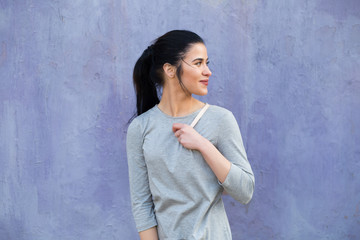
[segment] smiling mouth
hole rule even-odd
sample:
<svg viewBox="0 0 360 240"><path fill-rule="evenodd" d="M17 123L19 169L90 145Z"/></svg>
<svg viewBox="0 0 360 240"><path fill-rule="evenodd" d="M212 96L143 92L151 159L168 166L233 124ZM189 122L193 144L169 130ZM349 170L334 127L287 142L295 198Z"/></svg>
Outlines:
<svg viewBox="0 0 360 240"><path fill-rule="evenodd" d="M208 80L201 80L200 82L205 85L207 86L208 84Z"/></svg>

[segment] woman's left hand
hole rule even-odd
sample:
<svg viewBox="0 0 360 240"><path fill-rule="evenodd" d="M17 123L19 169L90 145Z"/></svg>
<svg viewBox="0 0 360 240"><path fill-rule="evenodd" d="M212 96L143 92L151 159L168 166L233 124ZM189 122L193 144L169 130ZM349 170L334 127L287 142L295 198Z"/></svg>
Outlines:
<svg viewBox="0 0 360 240"><path fill-rule="evenodd" d="M176 123L174 123L172 129L173 131L176 138L177 136L178 140L185 148L193 150L199 150L201 146L204 139L199 133L190 126L186 124Z"/></svg>

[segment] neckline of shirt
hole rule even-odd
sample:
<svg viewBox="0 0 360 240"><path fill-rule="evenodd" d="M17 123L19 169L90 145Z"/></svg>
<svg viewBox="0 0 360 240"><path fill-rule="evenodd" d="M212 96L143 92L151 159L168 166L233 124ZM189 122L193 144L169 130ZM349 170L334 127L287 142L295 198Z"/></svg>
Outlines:
<svg viewBox="0 0 360 240"><path fill-rule="evenodd" d="M162 115L168 118L175 119L182 119L186 118L191 117L201 111L201 109L202 109L206 106L206 102L205 105L199 109L193 112L183 116L174 117L167 114L162 111L158 106L158 104L155 105L155 109L158 109L156 110L162 114L160 115Z"/></svg>

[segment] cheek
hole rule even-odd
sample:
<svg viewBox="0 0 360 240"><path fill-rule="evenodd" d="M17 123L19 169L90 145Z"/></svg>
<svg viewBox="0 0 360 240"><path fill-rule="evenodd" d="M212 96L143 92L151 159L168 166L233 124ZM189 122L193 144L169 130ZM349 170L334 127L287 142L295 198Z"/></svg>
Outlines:
<svg viewBox="0 0 360 240"><path fill-rule="evenodd" d="M197 80L198 79L194 76L190 74L187 74L183 76L182 79L183 84L189 89L193 89L195 87L196 89Z"/></svg>
<svg viewBox="0 0 360 240"><path fill-rule="evenodd" d="M197 81L199 77L199 73L198 73L195 71L187 71L186 73L185 71L182 78L185 79L183 80L189 83L195 82Z"/></svg>

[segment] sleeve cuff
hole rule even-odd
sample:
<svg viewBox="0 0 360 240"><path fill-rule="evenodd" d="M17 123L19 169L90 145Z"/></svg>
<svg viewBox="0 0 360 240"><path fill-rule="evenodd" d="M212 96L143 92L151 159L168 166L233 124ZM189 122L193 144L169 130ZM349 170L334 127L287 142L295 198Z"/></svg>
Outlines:
<svg viewBox="0 0 360 240"><path fill-rule="evenodd" d="M230 169L228 175L227 175L225 180L222 184L218 179L218 184L224 187L225 188L230 184L227 182L231 181L228 179L231 179L230 173L231 175L233 171L232 172L233 167L233 163L231 163Z"/></svg>
<svg viewBox="0 0 360 240"><path fill-rule="evenodd" d="M137 226L137 231L140 232L151 228L157 226L157 223L155 219L154 221L152 221L146 224L140 225L142 226Z"/></svg>

